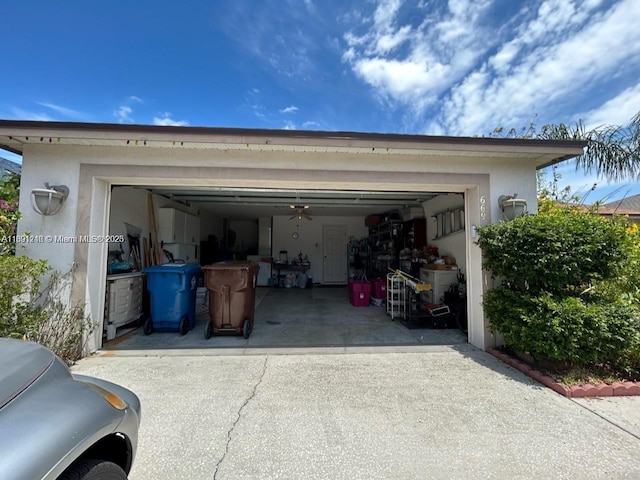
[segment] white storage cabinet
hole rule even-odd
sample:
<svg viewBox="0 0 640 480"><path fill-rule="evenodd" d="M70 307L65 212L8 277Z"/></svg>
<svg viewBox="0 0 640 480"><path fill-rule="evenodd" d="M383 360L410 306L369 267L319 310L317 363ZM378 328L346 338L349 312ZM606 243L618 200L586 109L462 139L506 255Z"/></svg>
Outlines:
<svg viewBox="0 0 640 480"><path fill-rule="evenodd" d="M107 275L104 326L104 332L107 340L111 340L117 336L117 329L127 324L140 320L143 314L143 293L144 273L133 272L131 273Z"/></svg>
<svg viewBox="0 0 640 480"><path fill-rule="evenodd" d="M199 263L200 233L200 218L177 209L171 208L160 208L158 218L158 240L162 243L162 248L172 254L176 261L180 260L186 263Z"/></svg>
<svg viewBox="0 0 640 480"><path fill-rule="evenodd" d="M422 300L427 303L432 304L438 304L443 303L445 293L451 284L457 283L457 270L434 270L423 268L420 271L420 282L431 284L431 290L422 292Z"/></svg>
<svg viewBox="0 0 640 480"><path fill-rule="evenodd" d="M160 208L158 218L158 241L165 243L172 243L196 245L200 243L200 218L177 209L171 208Z"/></svg>

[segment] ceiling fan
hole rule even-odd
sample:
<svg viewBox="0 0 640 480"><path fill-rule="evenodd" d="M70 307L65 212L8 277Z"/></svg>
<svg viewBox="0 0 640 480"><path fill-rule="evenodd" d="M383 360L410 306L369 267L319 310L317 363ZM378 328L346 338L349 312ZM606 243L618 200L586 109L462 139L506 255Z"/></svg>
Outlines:
<svg viewBox="0 0 640 480"><path fill-rule="evenodd" d="M309 207L309 205L305 205L297 204L295 205L290 205L290 208L295 210L295 214L289 218L291 219L289 220L296 219L302 219L313 220L311 216L305 212Z"/></svg>

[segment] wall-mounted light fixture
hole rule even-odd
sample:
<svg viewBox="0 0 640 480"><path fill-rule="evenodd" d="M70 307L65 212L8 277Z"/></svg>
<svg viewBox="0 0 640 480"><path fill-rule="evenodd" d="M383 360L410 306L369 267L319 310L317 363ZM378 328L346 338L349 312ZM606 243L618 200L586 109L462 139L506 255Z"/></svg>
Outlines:
<svg viewBox="0 0 640 480"><path fill-rule="evenodd" d="M47 182L45 185L46 189L33 189L31 192L31 203L33 208L38 214L47 216L57 214L62 207L69 194L69 188L63 185L51 185Z"/></svg>
<svg viewBox="0 0 640 480"><path fill-rule="evenodd" d="M517 192L512 195L503 195L498 198L499 205L503 219L509 221L521 216L527 213L527 204L526 200L517 198Z"/></svg>

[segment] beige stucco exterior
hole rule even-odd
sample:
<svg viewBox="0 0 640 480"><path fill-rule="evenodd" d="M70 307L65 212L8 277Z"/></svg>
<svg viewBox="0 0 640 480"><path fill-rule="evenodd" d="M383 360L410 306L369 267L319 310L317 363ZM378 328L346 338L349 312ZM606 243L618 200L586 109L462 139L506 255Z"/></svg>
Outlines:
<svg viewBox="0 0 640 480"><path fill-rule="evenodd" d="M111 185L148 185L242 187L384 191L422 191L463 193L465 201L465 262L467 271L469 342L481 348L494 344L482 311L482 295L489 282L482 269L481 252L474 242L474 226L483 225L499 219L497 200L500 195L516 193L527 201L530 213L536 211L536 169L557 159L579 154L583 150L580 142L499 142L494 139L467 139L390 136L294 132L289 136L281 132L245 131L220 132L215 129L164 128L107 126L74 128L74 124L55 125L39 122L10 125L0 120L0 143L24 154L20 205L30 205L30 191L46 183L67 185L71 192L61 212L48 217L38 215L31 208L23 208L18 232L57 237L107 234ZM101 243L42 243L25 243L19 249L22 254L47 259L58 271L67 271L75 262L77 274L72 296L72 301L84 303L91 318L102 319L108 245ZM100 330L89 342L89 350L101 347Z"/></svg>

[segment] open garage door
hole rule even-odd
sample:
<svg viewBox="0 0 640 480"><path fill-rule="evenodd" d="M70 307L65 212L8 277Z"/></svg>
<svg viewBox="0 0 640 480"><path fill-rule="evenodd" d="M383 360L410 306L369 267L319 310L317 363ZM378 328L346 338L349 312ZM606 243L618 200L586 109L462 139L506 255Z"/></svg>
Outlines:
<svg viewBox="0 0 640 480"><path fill-rule="evenodd" d="M261 271L256 289L256 315L254 331L249 339L231 336L204 339L204 326L210 319L207 287L201 282L198 290L196 327L185 336L169 333L145 336L136 323L114 326L107 309L105 324L110 326L110 334L103 339L107 348L197 348L244 346L269 347L297 347L450 344L467 342L465 287L467 245L465 231L465 197L463 192L401 191L241 188L168 185L114 185L111 190L109 214L109 233L128 239L109 254L110 262L130 263L136 256L129 242L132 232L138 232L138 261L142 268L147 262L143 245L148 244L162 250L162 262L182 262L206 265L225 260L249 260L259 263ZM433 291L417 296L423 304L444 304L446 291L453 285L460 296L453 305L449 296L450 316L422 324L405 322L389 313L387 306L387 274L396 269L414 278L433 282ZM349 282L354 279L373 283L365 303L351 301ZM150 314L149 298L145 293L141 307L145 315ZM125 272L111 272L108 284ZM437 266L430 273L420 273L428 265ZM155 213L152 218L149 200Z"/></svg>

